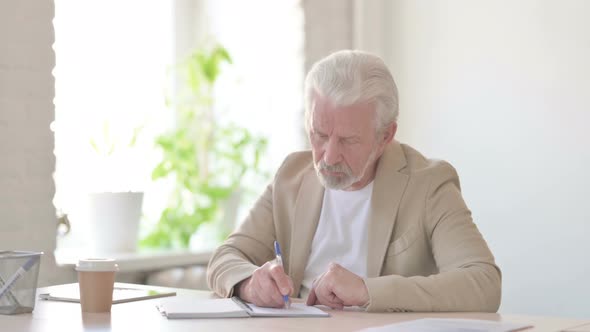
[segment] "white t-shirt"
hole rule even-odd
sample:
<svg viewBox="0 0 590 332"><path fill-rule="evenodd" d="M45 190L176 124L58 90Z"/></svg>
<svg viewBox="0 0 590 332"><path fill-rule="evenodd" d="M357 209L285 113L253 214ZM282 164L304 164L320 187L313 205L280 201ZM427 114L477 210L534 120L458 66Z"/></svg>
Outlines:
<svg viewBox="0 0 590 332"><path fill-rule="evenodd" d="M300 296L306 299L312 286L314 280L326 271L331 262L337 263L354 273L365 278L367 274L367 230L373 185L372 181L362 189L355 191L348 191L325 189L321 213L317 229L312 242L311 251L304 273Z"/></svg>

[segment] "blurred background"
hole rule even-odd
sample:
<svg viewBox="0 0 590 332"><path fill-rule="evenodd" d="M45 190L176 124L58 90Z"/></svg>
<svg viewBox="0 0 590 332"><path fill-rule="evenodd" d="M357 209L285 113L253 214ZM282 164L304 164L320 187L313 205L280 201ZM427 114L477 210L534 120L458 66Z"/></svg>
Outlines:
<svg viewBox="0 0 590 332"><path fill-rule="evenodd" d="M338 49L361 49L379 54L391 68L400 93L400 118L397 138L433 158L449 160L458 170L464 196L503 273L502 313L590 317L589 251L590 145L590 21L590 2L582 0L443 0L439 1L381 0L256 0L140 1L6 0L0 6L0 248L44 251L40 275L42 285L75 281L71 262L84 255L110 255L123 261L122 280L202 288L202 274L211 249L240 221L288 152L307 148L302 122L302 91L304 75L314 62Z"/></svg>

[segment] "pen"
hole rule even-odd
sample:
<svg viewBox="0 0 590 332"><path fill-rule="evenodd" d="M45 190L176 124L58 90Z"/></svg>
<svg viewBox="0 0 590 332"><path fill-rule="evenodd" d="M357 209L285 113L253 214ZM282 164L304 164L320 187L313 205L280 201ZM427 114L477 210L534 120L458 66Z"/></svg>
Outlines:
<svg viewBox="0 0 590 332"><path fill-rule="evenodd" d="M274 241L274 246L277 263L281 265L284 268L280 246L278 242L279 241ZM289 296L287 295L283 295L283 297L285 304L285 309L288 309L289 307Z"/></svg>
<svg viewBox="0 0 590 332"><path fill-rule="evenodd" d="M16 307L20 307L22 305L20 305L18 300L15 295L14 295L10 289L7 290L6 295L9 301L11 301ZM0 276L0 288L2 288L4 287L6 283L4 279ZM1 299L1 295L0 297Z"/></svg>
<svg viewBox="0 0 590 332"><path fill-rule="evenodd" d="M0 289L0 299L5 293L9 292L14 283L28 271L36 262L38 257L37 256L33 256L26 261L4 284Z"/></svg>

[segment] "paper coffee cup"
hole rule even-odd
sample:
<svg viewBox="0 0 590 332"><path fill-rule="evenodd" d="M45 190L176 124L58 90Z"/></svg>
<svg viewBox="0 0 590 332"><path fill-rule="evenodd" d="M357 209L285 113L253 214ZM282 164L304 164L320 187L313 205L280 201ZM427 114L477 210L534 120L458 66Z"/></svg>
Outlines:
<svg viewBox="0 0 590 332"><path fill-rule="evenodd" d="M112 296L116 271L118 271L118 266L113 259L93 258L79 260L76 266L78 272L78 276L81 308L83 312L110 312L112 303Z"/></svg>

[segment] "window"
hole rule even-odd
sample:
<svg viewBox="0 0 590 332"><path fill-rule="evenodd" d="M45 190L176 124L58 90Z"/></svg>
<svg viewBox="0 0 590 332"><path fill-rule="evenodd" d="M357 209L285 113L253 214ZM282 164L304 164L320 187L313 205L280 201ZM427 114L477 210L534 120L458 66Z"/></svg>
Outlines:
<svg viewBox="0 0 590 332"><path fill-rule="evenodd" d="M216 110L224 121L234 122L270 139L266 169L273 173L287 153L304 147L302 134L303 20L299 1L202 1L195 11L195 1L164 1L146 2L137 0L86 2L56 0L54 21L56 62L54 73L56 80L56 119L52 127L55 133L56 173L56 195L54 201L57 209L69 214L72 225L72 233L58 241L58 248L84 248L88 236L84 218L85 194L89 192L110 191L145 191L142 224L155 223L166 202L166 183L151 182L150 175L160 156L153 143L156 136L174 123L173 113L165 108L166 72L175 61L185 55L179 46L196 47L199 43L216 40L228 49L235 63L223 73L216 91ZM194 38L196 29L202 38ZM239 220L245 213L245 208L238 215Z"/></svg>
<svg viewBox="0 0 590 332"><path fill-rule="evenodd" d="M83 2L56 0L54 21L56 62L54 72L56 84L55 102L56 114L53 126L55 134L56 171L55 175L56 193L54 201L56 208L70 214L72 222L72 234L60 240L59 246L80 247L85 243L85 226L83 212L85 194L89 192L143 190L148 190L151 168L158 156L153 147L153 138L170 120L165 108L163 95L166 69L172 61L173 39L172 10L170 2L114 1ZM129 147L134 131L139 131L136 142Z"/></svg>

